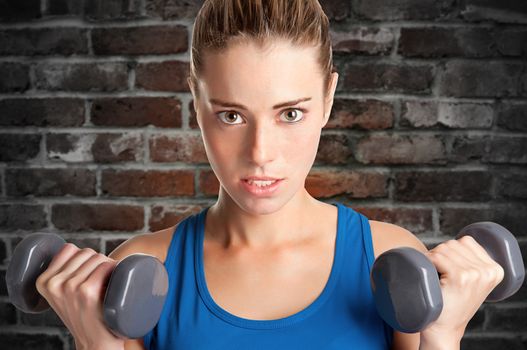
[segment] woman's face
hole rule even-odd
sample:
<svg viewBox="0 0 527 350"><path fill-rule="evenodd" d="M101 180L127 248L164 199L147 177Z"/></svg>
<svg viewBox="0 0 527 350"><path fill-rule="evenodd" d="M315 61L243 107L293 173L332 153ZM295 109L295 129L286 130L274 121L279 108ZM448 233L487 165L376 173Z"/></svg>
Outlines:
<svg viewBox="0 0 527 350"><path fill-rule="evenodd" d="M269 213L279 209L294 197L307 195L304 189L305 180L314 162L318 147L321 131L329 116L338 75L333 72L329 95L324 100L323 77L319 71L315 48L301 48L279 40L267 49L262 49L252 43L241 43L231 46L224 52L205 55L204 70L198 85L200 99L194 100L197 118L209 162L220 183L220 198L226 194L243 209L250 212ZM247 189L243 181L249 176L282 178L272 193L256 195ZM299 101L284 105L288 101Z"/></svg>

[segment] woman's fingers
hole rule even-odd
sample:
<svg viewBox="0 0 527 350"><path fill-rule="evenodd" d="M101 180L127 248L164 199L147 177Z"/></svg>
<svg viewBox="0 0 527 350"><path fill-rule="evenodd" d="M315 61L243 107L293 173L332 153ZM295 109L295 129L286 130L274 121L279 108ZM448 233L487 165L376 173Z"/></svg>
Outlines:
<svg viewBox="0 0 527 350"><path fill-rule="evenodd" d="M58 271L62 268L64 264L70 260L72 256L76 254L80 250L75 245L70 243L66 243L57 253L51 260L47 268L41 273L37 279L37 282L45 283L50 277L55 275L57 271Z"/></svg>
<svg viewBox="0 0 527 350"><path fill-rule="evenodd" d="M82 263L68 278L64 285L65 291L72 293L76 291L81 283L84 283L97 266L106 261L112 260L100 253L97 253L90 256L86 259Z"/></svg>
<svg viewBox="0 0 527 350"><path fill-rule="evenodd" d="M102 304L102 299L106 290L107 283L117 263L116 261L110 260L102 261L94 268L86 279L86 280L79 284L79 292L81 297L81 301L87 305Z"/></svg>

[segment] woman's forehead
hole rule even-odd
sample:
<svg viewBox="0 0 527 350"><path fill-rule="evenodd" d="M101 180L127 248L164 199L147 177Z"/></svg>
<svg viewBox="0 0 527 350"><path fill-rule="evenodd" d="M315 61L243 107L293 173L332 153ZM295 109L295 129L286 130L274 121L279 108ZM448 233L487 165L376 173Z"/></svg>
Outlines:
<svg viewBox="0 0 527 350"><path fill-rule="evenodd" d="M317 57L318 52L315 48L295 46L287 43L278 42L263 49L251 43L241 43L233 45L221 52L208 52L204 58L204 69L201 76L201 88L211 93L216 92L232 96L253 89L257 92L264 90L274 90L278 89L291 90L297 90L299 94L319 89L322 83L322 75L318 66Z"/></svg>

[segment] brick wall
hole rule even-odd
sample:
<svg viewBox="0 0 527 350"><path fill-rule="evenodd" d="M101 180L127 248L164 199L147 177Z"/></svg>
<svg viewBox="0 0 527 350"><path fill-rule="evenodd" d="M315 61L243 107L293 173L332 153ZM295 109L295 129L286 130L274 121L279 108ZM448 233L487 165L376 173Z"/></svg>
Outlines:
<svg viewBox="0 0 527 350"><path fill-rule="evenodd" d="M74 349L70 335L53 311L35 315L18 312L7 300L4 276L12 249L24 235L37 231L57 232L75 244L108 253L130 236L167 227L214 202L219 185L207 162L186 81L192 24L201 0L0 0L0 263L0 341L4 349ZM476 221L492 220L506 226L517 236L525 256L527 249L525 225L527 214L527 1L511 0L330 0L321 2L331 20L335 64L341 76L330 121L323 131L318 156L306 184L310 193L324 201L342 201L373 219L391 222L411 230L430 247L456 234L463 226ZM471 322L462 343L462 349L527 349L527 289L525 285L516 295L504 302L483 305Z"/></svg>

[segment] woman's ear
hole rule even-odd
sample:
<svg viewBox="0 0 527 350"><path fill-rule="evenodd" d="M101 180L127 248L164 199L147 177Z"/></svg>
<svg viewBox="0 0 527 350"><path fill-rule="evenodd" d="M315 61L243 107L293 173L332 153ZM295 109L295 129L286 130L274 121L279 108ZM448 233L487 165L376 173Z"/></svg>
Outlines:
<svg viewBox="0 0 527 350"><path fill-rule="evenodd" d="M194 110L197 114L197 100L195 87L191 78L189 77L187 77L187 82L192 95L192 98Z"/></svg>
<svg viewBox="0 0 527 350"><path fill-rule="evenodd" d="M187 77L187 82L190 90L193 96L194 96L194 86L192 82L192 79L189 77L191 76Z"/></svg>
<svg viewBox="0 0 527 350"><path fill-rule="evenodd" d="M192 96L192 101L194 110L196 117L196 122L197 122L200 129L201 129L201 126L200 121L198 115L199 115L198 110L198 103L197 96L195 92L195 87L191 78L189 77L187 77L187 82L189 86Z"/></svg>
<svg viewBox="0 0 527 350"><path fill-rule="evenodd" d="M336 72L332 72L331 75L328 92L325 98L324 107L324 116L323 127L328 123L329 117L331 113L334 97L335 92L338 81L338 73Z"/></svg>

